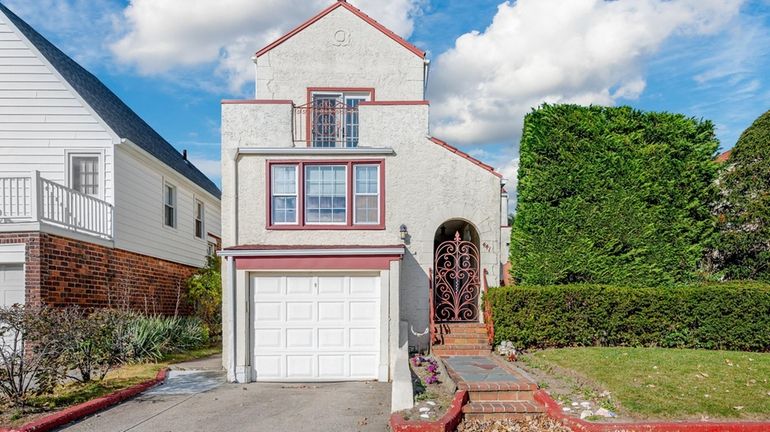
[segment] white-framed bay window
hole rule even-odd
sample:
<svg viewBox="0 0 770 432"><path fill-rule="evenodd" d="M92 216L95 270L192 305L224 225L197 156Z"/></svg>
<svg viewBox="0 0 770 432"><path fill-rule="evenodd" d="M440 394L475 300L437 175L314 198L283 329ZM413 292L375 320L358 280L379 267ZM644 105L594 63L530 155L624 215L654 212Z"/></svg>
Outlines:
<svg viewBox="0 0 770 432"><path fill-rule="evenodd" d="M354 224L371 224L376 225L380 223L380 164L354 164L354 171L353 191L354 199L353 207L354 211Z"/></svg>
<svg viewBox="0 0 770 432"><path fill-rule="evenodd" d="M298 224L298 188L299 184L298 173L298 167L295 165L271 165L271 219L272 223L277 225L286 224Z"/></svg>
<svg viewBox="0 0 770 432"><path fill-rule="evenodd" d="M305 204L305 212L304 216L306 224L347 224L347 165L317 165L307 164L305 168L304 178Z"/></svg>

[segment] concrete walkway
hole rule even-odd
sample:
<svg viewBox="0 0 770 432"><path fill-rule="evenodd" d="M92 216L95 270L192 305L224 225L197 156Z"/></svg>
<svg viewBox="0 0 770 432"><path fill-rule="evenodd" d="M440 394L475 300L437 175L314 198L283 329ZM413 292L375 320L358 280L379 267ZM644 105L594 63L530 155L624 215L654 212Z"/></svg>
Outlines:
<svg viewBox="0 0 770 432"><path fill-rule="evenodd" d="M451 357L445 357L444 361L452 377L456 382L475 383L513 383L525 385L534 384L533 380L526 376L524 372L512 365L505 365L489 356L453 356Z"/></svg>
<svg viewBox="0 0 770 432"><path fill-rule="evenodd" d="M221 360L212 358L195 364L201 369L193 369L190 363L175 365L166 383L122 404L61 429L70 432L116 432L120 431L149 432L244 431L248 432L287 431L343 431L382 432L388 430L391 384L373 382L295 384L264 383L227 384L221 369Z"/></svg>

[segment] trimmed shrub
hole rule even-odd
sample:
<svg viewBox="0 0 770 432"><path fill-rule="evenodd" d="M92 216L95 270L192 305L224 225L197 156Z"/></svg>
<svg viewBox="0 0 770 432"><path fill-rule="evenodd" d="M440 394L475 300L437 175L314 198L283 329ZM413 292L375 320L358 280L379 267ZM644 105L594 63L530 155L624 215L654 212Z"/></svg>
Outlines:
<svg viewBox="0 0 770 432"><path fill-rule="evenodd" d="M698 267L706 243L713 233L714 225L709 206L715 193L714 182L719 166L712 160L718 146L713 123L670 113L643 112L627 107L607 107L546 104L526 116L521 143L517 212L511 234L511 253L512 275L518 284L539 285L582 283L653 286L672 285L691 282L699 277Z"/></svg>
<svg viewBox="0 0 770 432"><path fill-rule="evenodd" d="M222 308L222 294L221 261L217 256L208 257L207 266L201 269L187 280L188 293L187 298L193 309L196 317L199 317L208 328L212 338L217 338L221 336Z"/></svg>
<svg viewBox="0 0 770 432"><path fill-rule="evenodd" d="M721 196L716 205L715 212L718 216L719 235L707 260L711 262L718 274L728 279L750 279L770 281L770 110L757 119L741 136L731 154L720 180Z"/></svg>
<svg viewBox="0 0 770 432"><path fill-rule="evenodd" d="M633 346L732 350L770 352L770 286L756 283L731 283L663 288L628 287L578 284L553 286L502 287L490 289L486 299L492 305L496 342L510 340L520 349L586 346Z"/></svg>

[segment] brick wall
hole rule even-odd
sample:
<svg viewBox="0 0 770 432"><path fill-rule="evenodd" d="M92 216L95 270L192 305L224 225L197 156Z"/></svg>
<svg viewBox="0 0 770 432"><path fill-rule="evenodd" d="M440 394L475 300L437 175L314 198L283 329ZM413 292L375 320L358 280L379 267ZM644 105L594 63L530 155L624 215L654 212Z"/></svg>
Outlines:
<svg viewBox="0 0 770 432"><path fill-rule="evenodd" d="M122 250L44 233L30 232L26 233L0 233L0 243L26 243L26 292L28 304L46 304L56 306L77 305L85 307L126 307L148 313L173 314L179 304L179 313L186 313L188 309L183 297L186 290L185 281L196 269L192 267Z"/></svg>

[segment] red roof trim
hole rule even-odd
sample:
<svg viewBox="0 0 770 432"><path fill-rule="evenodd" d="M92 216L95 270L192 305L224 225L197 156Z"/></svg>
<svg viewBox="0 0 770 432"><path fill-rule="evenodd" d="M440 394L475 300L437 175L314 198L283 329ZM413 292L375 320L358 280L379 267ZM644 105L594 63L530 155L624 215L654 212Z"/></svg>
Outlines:
<svg viewBox="0 0 770 432"><path fill-rule="evenodd" d="M385 106L408 105L430 105L430 102L426 100L416 100L414 101L364 101L359 103L359 106Z"/></svg>
<svg viewBox="0 0 770 432"><path fill-rule="evenodd" d="M276 47L338 8L342 6L386 35L418 56L424 58L426 53L382 25L358 9L349 4L345 1L338 0L333 4L275 41L256 52L256 57L259 57Z"/></svg>
<svg viewBox="0 0 770 432"><path fill-rule="evenodd" d="M495 171L493 167L484 163L462 151L437 138L433 137L429 137L429 140L440 146L464 158L497 176L497 177L502 178L501 174Z"/></svg>
<svg viewBox="0 0 770 432"><path fill-rule="evenodd" d="M257 100L222 100L220 103L224 105L229 104L293 104L293 100L282 100L262 99Z"/></svg>
<svg viewBox="0 0 770 432"><path fill-rule="evenodd" d="M372 249L395 248L404 248L404 244L378 245L298 245L300 244L285 245L249 244L251 245L241 245L225 248L225 251L243 250L252 251L258 251L267 250L271 251L276 250L333 250L358 249L363 250Z"/></svg>

